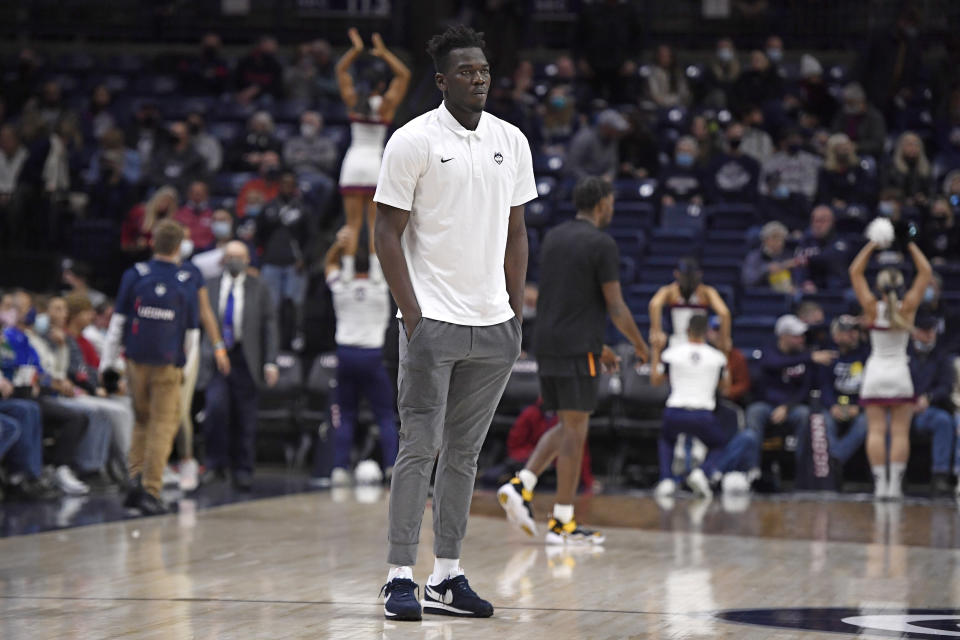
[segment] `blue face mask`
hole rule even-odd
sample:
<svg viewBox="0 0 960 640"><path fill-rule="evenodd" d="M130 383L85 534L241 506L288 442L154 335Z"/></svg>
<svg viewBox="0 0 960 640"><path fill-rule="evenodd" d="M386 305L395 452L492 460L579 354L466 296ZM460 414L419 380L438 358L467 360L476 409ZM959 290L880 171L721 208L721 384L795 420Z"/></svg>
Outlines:
<svg viewBox="0 0 960 640"><path fill-rule="evenodd" d="M50 327L50 319L48 315L43 313L37 315L34 321L33 326L35 332L40 335L45 335L48 331Z"/></svg>
<svg viewBox="0 0 960 640"><path fill-rule="evenodd" d="M928 286L925 290L923 300L923 302L928 304L933 302L935 297L935 290L933 286Z"/></svg>
<svg viewBox="0 0 960 640"><path fill-rule="evenodd" d="M892 202L888 201L881 201L878 206L878 210L880 214L885 217L892 217L895 212L895 206Z"/></svg>
<svg viewBox="0 0 960 640"><path fill-rule="evenodd" d="M564 109L567 105L567 100L566 96L560 95L555 95L550 98L550 106L558 110Z"/></svg>
<svg viewBox="0 0 960 640"><path fill-rule="evenodd" d="M790 198L790 191L788 187L784 185L778 185L774 190L772 194L774 198L784 200Z"/></svg>
<svg viewBox="0 0 960 640"><path fill-rule="evenodd" d="M228 221L214 221L211 225L212 232L216 239L221 240L230 238L232 234L232 223ZM249 206L248 211L249 213Z"/></svg>
<svg viewBox="0 0 960 640"><path fill-rule="evenodd" d="M913 345L915 350L920 353L928 353L932 351L935 346L935 341L930 343L925 342L915 339L914 338Z"/></svg>
<svg viewBox="0 0 960 640"><path fill-rule="evenodd" d="M247 216L255 217L259 215L262 211L263 205L259 203L251 203L246 206L245 212Z"/></svg>
<svg viewBox="0 0 960 640"><path fill-rule="evenodd" d="M681 152L676 154L675 159L676 164L681 167L691 167L694 163L694 159L693 155L685 152Z"/></svg>

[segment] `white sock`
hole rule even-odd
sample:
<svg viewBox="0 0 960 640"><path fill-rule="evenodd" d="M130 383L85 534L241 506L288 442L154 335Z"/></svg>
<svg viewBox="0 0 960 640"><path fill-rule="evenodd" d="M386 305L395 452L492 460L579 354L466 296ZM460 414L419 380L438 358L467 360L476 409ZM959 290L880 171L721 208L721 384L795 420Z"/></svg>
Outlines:
<svg viewBox="0 0 960 640"><path fill-rule="evenodd" d="M350 254L341 256L341 263L342 271L349 274L353 274L355 267L355 256Z"/></svg>
<svg viewBox="0 0 960 640"><path fill-rule="evenodd" d="M902 486L902 481L905 474L906 463L902 463L890 462L890 482L892 486L899 488Z"/></svg>
<svg viewBox="0 0 960 640"><path fill-rule="evenodd" d="M574 513L574 509L573 505L567 505L555 504L553 510L553 517L558 520L562 524L566 524L573 520Z"/></svg>
<svg viewBox="0 0 960 640"><path fill-rule="evenodd" d="M525 468L516 473L522 484L525 489L532 492L535 489L538 479L537 475Z"/></svg>
<svg viewBox="0 0 960 640"><path fill-rule="evenodd" d="M886 465L878 465L870 467L873 475L875 483L875 493L880 494L886 494L888 481L887 480L887 472Z"/></svg>
<svg viewBox="0 0 960 640"><path fill-rule="evenodd" d="M459 562L459 558L455 559L435 558L435 565L432 573L428 580L428 584L436 585L447 579L455 576L461 573Z"/></svg>
<svg viewBox="0 0 960 640"><path fill-rule="evenodd" d="M388 573L387 583L397 578L413 580L412 568L409 566L393 566Z"/></svg>

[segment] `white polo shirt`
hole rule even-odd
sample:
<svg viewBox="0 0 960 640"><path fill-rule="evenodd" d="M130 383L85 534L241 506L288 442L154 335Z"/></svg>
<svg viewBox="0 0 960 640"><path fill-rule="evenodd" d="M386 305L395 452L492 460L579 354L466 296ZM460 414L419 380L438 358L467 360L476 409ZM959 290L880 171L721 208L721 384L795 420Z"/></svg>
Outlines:
<svg viewBox="0 0 960 640"><path fill-rule="evenodd" d="M672 345L661 353L661 361L669 366L669 378L671 390L665 406L673 408L714 411L716 404L716 394L722 371L727 362L726 355L706 343L687 343Z"/></svg>
<svg viewBox="0 0 960 640"><path fill-rule="evenodd" d="M383 276L379 261L375 255L371 255L368 278L357 278L352 268L332 270L326 281L331 291L336 318L336 345L371 349L382 348L386 330L390 317L389 291Z"/></svg>
<svg viewBox="0 0 960 640"><path fill-rule="evenodd" d="M443 105L411 121L396 131L385 147L374 201L411 212L401 240L411 279L423 317L467 326L488 326L504 322L513 316L505 281L504 262L510 207L525 204L537 197L530 148L525 136L514 126L484 111L475 132L464 128Z"/></svg>

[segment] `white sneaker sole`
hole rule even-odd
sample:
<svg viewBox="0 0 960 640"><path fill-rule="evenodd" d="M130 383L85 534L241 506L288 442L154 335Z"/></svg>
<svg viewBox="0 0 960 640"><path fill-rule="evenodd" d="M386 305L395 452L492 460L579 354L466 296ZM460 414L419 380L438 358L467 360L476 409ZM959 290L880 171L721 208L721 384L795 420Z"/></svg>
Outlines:
<svg viewBox="0 0 960 640"><path fill-rule="evenodd" d="M508 484L500 487L497 492L497 497L499 502L506 514L508 521L516 526L529 536L533 537L536 536L536 526L534 521L529 515L524 507L522 498L516 492L512 485Z"/></svg>
<svg viewBox="0 0 960 640"><path fill-rule="evenodd" d="M603 544L605 541L605 536L602 534L595 536L590 536L589 538L581 537L571 537L557 534L552 531L548 531L545 537L546 544L551 545L582 546L594 546Z"/></svg>
<svg viewBox="0 0 960 640"><path fill-rule="evenodd" d="M460 609L443 603L424 599L420 602L424 613L462 617L472 617L476 618L483 617L491 617L489 616L481 616L469 611Z"/></svg>

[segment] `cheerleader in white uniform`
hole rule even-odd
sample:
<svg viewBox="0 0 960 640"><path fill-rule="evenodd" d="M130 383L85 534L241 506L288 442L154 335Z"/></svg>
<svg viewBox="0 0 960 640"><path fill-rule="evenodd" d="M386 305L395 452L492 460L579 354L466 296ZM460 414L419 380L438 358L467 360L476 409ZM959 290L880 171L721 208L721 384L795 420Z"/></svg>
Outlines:
<svg viewBox="0 0 960 640"><path fill-rule="evenodd" d="M347 226L353 229L351 246L344 253L351 258L356 252L365 212L368 222L371 251L374 236L375 206L372 200L376 187L387 130L406 93L411 75L409 69L391 52L387 49L378 33L373 33L371 54L383 60L394 74L388 86L383 80L372 83L369 92L358 92L350 73L350 67L365 47L357 29L352 28L347 32L353 45L336 64L336 75L341 97L347 108L351 123L351 143L343 160L339 184L344 206Z"/></svg>
<svg viewBox="0 0 960 640"><path fill-rule="evenodd" d="M650 340L660 333L672 345L681 344L687 341L687 331L690 318L696 315L708 315L711 311L719 317L724 351L728 352L731 345L731 314L724 301L714 287L702 283L702 271L696 259L688 257L681 259L674 273L675 281L660 288L651 299L648 306L650 322ZM664 307L669 307L672 326L672 334L667 338L662 329Z"/></svg>
<svg viewBox="0 0 960 640"><path fill-rule="evenodd" d="M902 481L909 454L909 433L915 401L907 350L914 318L933 273L930 264L917 245L910 241L904 243L916 266L916 276L909 290L904 293L904 275L893 267L880 270L876 280L876 294L871 289L864 275L872 253L882 246L870 240L862 249L848 269L854 291L863 310L862 325L870 329L871 353L866 362L860 394L860 403L864 405L868 424L867 455L875 481L875 497L882 499L896 499L902 497ZM890 432L889 452L887 446L888 416Z"/></svg>

